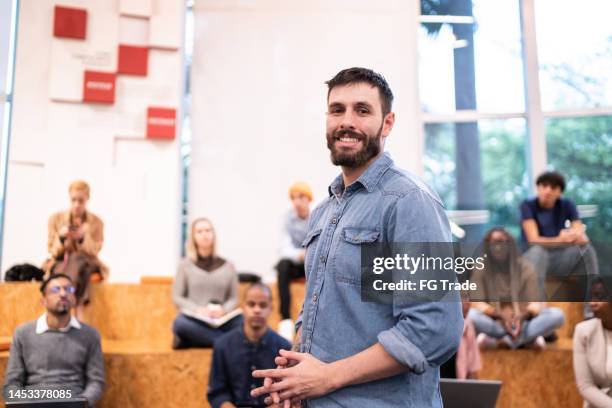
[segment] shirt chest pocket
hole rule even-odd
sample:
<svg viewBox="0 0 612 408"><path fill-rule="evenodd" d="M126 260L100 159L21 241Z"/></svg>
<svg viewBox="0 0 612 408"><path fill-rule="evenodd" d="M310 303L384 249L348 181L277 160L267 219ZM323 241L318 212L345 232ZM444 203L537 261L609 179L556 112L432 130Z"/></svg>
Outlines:
<svg viewBox="0 0 612 408"><path fill-rule="evenodd" d="M361 280L361 252L362 246L377 242L380 236L380 231L376 229L346 227L341 232L332 256L332 269L335 280L343 283L360 286Z"/></svg>
<svg viewBox="0 0 612 408"><path fill-rule="evenodd" d="M308 233L301 246L306 250L304 262L306 275L306 278L308 278L313 262L314 257L317 247L317 243L321 233L323 229L319 228L312 231Z"/></svg>

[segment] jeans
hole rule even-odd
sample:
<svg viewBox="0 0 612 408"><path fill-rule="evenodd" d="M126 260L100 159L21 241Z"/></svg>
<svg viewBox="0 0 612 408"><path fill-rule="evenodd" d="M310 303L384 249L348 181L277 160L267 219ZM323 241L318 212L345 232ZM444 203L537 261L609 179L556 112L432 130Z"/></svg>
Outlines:
<svg viewBox="0 0 612 408"><path fill-rule="evenodd" d="M178 348L201 347L213 347L216 340L225 333L237 327L241 326L243 320L242 316L237 316L227 322L218 328L214 328L201 321L179 313L173 324L173 332L179 339Z"/></svg>
<svg viewBox="0 0 612 408"><path fill-rule="evenodd" d="M281 259L276 267L278 274L278 288L280 300L280 311L282 320L290 318L290 309L291 301L290 284L291 280L305 276L305 271L303 262L298 264L288 259Z"/></svg>
<svg viewBox="0 0 612 408"><path fill-rule="evenodd" d="M599 275L597 255L592 245L574 245L562 247L547 247L540 245L533 245L524 253L523 258L529 261L533 266L538 274L543 301L551 300L556 301L583 301L588 300L588 292L591 277Z"/></svg>
<svg viewBox="0 0 612 408"><path fill-rule="evenodd" d="M531 319L523 322L520 333L516 339L512 339L500 321L492 318L477 309L470 309L468 316L473 322L477 332L486 334L491 337L498 339L505 339L511 348L516 348L534 341L539 336L547 336L551 334L564 323L565 318L562 310L555 307L548 307L541 310L538 315Z"/></svg>

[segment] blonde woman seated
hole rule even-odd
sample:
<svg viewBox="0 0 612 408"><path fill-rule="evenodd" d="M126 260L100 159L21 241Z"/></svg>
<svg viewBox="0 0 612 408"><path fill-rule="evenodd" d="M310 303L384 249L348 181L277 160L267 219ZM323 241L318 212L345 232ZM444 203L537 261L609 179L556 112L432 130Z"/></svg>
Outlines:
<svg viewBox="0 0 612 408"><path fill-rule="evenodd" d="M216 238L213 226L207 218L199 218L192 222L186 246L187 257L180 262L173 287L173 301L181 312L173 323L173 331L174 335L173 348L204 347L210 347L214 345L215 340L223 334L241 325L242 316L237 316L218 327L213 327L197 317L215 319L223 317L226 313L231 312L238 306L238 277L233 265L224 259L216 255L215 250Z"/></svg>
<svg viewBox="0 0 612 408"><path fill-rule="evenodd" d="M102 248L104 239L104 225L101 219L86 208L90 197L90 188L87 182L79 179L70 184L69 191L70 208L51 215L48 222L48 245L49 257L42 266L47 276L58 273L66 274L75 282L77 307L76 311L78 319L82 317L83 305L89 301L89 281L99 281L108 277L108 269L98 258L98 254Z"/></svg>
<svg viewBox="0 0 612 408"><path fill-rule="evenodd" d="M594 314L595 318L578 323L575 328L573 340L573 363L578 390L584 399L584 408L599 407L612 407L612 304L609 296L606 292L603 282L600 278L595 278L591 290L591 300L589 304Z"/></svg>

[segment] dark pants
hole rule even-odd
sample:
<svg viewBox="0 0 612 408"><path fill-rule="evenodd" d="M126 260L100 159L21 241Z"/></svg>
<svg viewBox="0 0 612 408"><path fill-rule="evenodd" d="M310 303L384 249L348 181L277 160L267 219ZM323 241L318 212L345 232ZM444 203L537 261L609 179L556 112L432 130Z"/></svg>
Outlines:
<svg viewBox="0 0 612 408"><path fill-rule="evenodd" d="M218 328L214 328L198 320L179 313L173 324L173 332L179 339L178 348L201 347L212 347L217 338L229 331L237 327L241 326L243 320L242 316L237 316Z"/></svg>
<svg viewBox="0 0 612 408"><path fill-rule="evenodd" d="M296 263L288 259L281 259L276 267L278 274L278 288L280 300L280 311L282 319L290 319L290 313L291 297L290 290L290 284L291 280L303 277L305 276L304 263Z"/></svg>

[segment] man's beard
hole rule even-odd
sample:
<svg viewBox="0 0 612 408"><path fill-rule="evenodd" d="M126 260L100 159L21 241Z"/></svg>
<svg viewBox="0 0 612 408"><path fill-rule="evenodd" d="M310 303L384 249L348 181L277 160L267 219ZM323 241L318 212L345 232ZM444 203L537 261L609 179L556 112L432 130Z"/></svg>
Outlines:
<svg viewBox="0 0 612 408"><path fill-rule="evenodd" d="M71 308L69 304L65 305L59 304L56 307L48 311L50 313L56 316L63 316L70 313Z"/></svg>
<svg viewBox="0 0 612 408"><path fill-rule="evenodd" d="M376 136L371 137L364 133L360 133L350 130L340 130L335 132L331 135L327 133L327 146L331 153L331 160L334 165L350 168L357 168L363 166L372 158L380 154L381 146L380 142L382 130L382 123ZM345 152L335 147L335 143L339 138L345 136L355 138L363 143L363 147L358 151L354 153L350 152Z"/></svg>

